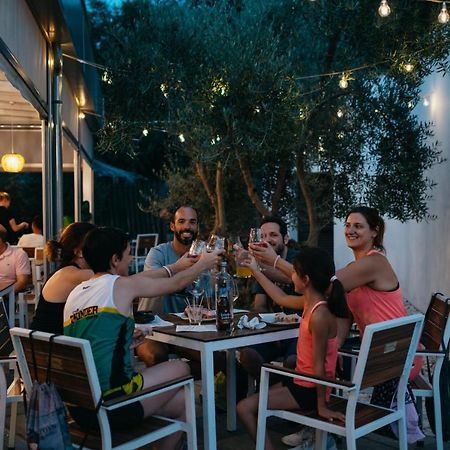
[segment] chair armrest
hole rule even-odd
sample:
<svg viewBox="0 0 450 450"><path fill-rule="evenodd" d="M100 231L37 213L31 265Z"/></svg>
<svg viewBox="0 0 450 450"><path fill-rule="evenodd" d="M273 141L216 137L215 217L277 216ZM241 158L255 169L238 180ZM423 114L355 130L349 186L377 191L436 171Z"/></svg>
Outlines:
<svg viewBox="0 0 450 450"><path fill-rule="evenodd" d="M5 364L13 362L17 360L16 356L3 356L1 357L0 358L0 364Z"/></svg>
<svg viewBox="0 0 450 450"><path fill-rule="evenodd" d="M359 354L359 348L356 348L348 350L344 349L339 349L338 351L338 355L343 356L345 356L353 358L358 358Z"/></svg>
<svg viewBox="0 0 450 450"><path fill-rule="evenodd" d="M415 356L423 356L427 357L431 356L438 357L444 357L445 355L445 351L434 351L422 350L418 350L420 351L416 351Z"/></svg>
<svg viewBox="0 0 450 450"><path fill-rule="evenodd" d="M178 388L186 384L194 378L190 375L185 376L174 379L167 383L162 383L134 393L127 395L123 395L103 402L101 406L108 410L117 408L136 401L140 399L158 395L163 391Z"/></svg>
<svg viewBox="0 0 450 450"><path fill-rule="evenodd" d="M276 366L269 364L263 364L262 369L280 375L312 382L326 386L332 387L349 391L355 389L355 384L344 380L339 380L334 378L322 377L317 376L305 373L282 367Z"/></svg>

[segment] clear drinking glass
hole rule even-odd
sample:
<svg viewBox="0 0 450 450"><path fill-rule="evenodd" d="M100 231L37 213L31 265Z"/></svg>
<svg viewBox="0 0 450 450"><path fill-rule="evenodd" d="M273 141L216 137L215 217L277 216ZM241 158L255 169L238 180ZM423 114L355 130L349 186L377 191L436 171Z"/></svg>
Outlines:
<svg viewBox="0 0 450 450"><path fill-rule="evenodd" d="M212 234L209 238L206 244L206 249L209 253L217 249L221 250L225 248L225 238L218 236L220 235Z"/></svg>
<svg viewBox="0 0 450 450"><path fill-rule="evenodd" d="M233 249L233 252L235 252L236 271L235 276L239 278L250 278L251 276L251 271L248 267L240 265L240 262L238 254L239 252ZM229 239L229 243L231 247L236 246L240 248L238 249L243 249L243 246L239 236L231 236Z"/></svg>
<svg viewBox="0 0 450 450"><path fill-rule="evenodd" d="M262 236L261 229L259 228L252 228L250 229L249 238L249 245L250 243L254 244L257 244L262 242Z"/></svg>
<svg viewBox="0 0 450 450"><path fill-rule="evenodd" d="M198 240L193 241L190 248L188 253L188 257L195 257L201 255L201 254L205 248L206 244L205 241L196 239Z"/></svg>

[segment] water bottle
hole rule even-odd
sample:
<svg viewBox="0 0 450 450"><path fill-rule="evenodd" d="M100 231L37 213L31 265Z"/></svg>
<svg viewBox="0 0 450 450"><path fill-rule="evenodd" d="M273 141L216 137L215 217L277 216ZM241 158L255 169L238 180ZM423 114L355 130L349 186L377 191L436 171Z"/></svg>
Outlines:
<svg viewBox="0 0 450 450"><path fill-rule="evenodd" d="M230 331L233 321L233 280L231 276L227 271L227 263L224 259L220 264L220 270L217 274L215 280L215 289L216 311L216 326L219 331Z"/></svg>

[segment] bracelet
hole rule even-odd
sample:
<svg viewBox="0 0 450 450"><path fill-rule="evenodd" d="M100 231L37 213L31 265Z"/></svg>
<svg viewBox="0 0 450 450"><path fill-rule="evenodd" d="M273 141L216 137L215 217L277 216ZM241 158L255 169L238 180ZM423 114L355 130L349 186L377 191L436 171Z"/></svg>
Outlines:
<svg viewBox="0 0 450 450"><path fill-rule="evenodd" d="M276 268L277 263L280 258L280 254L279 256L278 254L273 264L273 268Z"/></svg>
<svg viewBox="0 0 450 450"><path fill-rule="evenodd" d="M169 277L169 278L173 276L173 274L171 270L168 266L165 265L161 266L165 269Z"/></svg>

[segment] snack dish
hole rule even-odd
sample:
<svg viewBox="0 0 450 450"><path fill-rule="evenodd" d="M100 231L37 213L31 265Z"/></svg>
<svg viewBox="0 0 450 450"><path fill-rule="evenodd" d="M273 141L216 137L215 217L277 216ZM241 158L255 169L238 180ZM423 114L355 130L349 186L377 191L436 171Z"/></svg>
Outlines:
<svg viewBox="0 0 450 450"><path fill-rule="evenodd" d="M214 321L216 317L216 311L205 308L203 308L202 313L202 321ZM185 312L181 313L176 313L174 314L184 320L188 320L188 318Z"/></svg>
<svg viewBox="0 0 450 450"><path fill-rule="evenodd" d="M293 314L277 313L260 313L259 316L261 320L269 324L279 325L283 325L299 323L301 317L297 314Z"/></svg>

